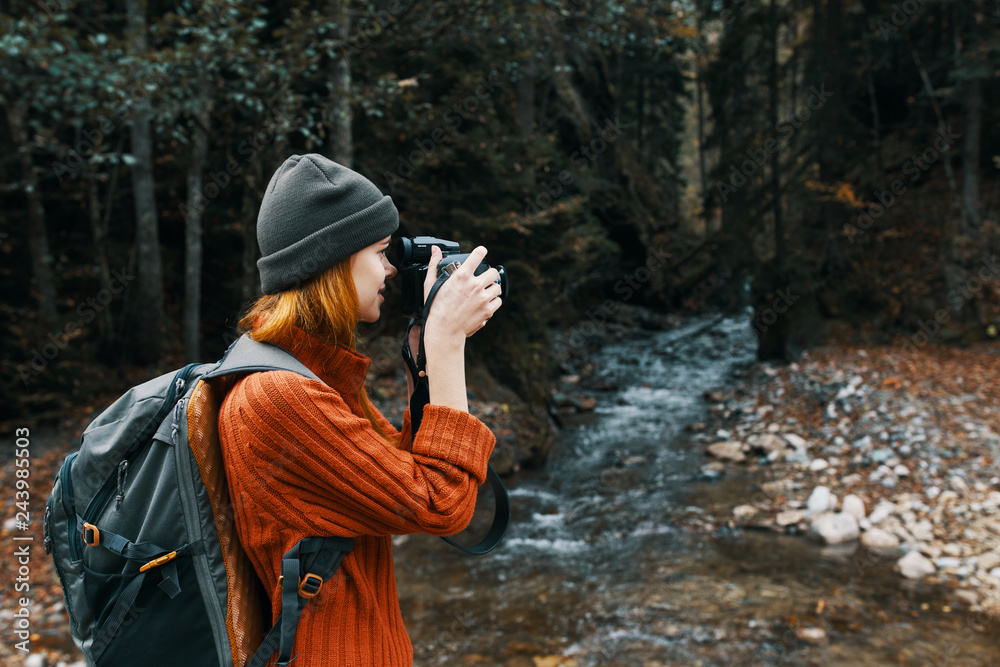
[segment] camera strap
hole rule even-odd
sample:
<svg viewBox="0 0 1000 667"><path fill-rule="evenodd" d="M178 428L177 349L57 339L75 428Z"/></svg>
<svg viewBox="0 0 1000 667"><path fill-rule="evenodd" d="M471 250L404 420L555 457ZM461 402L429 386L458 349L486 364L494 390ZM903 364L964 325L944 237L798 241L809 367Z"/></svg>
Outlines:
<svg viewBox="0 0 1000 667"><path fill-rule="evenodd" d="M410 371L414 386L409 405L412 437L415 438L421 423L424 408L429 402L429 383L426 374L426 359L424 345L424 335L426 328L426 318L433 300L440 288L450 275L445 273L438 277L427 296L420 318L411 318L402 345L402 356ZM440 538L466 553L474 555L483 555L494 549L504 537L510 520L510 505L507 491L500 477L492 467L488 465L487 480L494 495L495 503L494 517L488 532L479 542L473 545L462 545L448 537ZM421 325L418 353L415 360L409 345L409 336L412 326Z"/></svg>

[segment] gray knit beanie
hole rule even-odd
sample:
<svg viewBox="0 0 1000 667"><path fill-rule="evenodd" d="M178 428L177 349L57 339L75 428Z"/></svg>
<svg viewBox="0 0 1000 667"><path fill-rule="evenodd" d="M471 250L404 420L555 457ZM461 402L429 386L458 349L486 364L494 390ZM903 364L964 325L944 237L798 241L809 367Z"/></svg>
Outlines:
<svg viewBox="0 0 1000 667"><path fill-rule="evenodd" d="M273 294L297 287L362 249L392 234L398 227L398 212L390 197L385 195L368 179L352 170L317 154L292 155L279 168L271 178L262 201L257 221L257 237L262 256L257 262L264 294Z"/></svg>

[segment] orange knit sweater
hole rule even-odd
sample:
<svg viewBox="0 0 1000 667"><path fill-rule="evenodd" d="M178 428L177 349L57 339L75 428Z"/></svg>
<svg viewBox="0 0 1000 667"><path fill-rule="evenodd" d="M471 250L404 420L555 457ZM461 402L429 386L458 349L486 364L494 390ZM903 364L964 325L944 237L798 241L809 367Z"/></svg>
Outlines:
<svg viewBox="0 0 1000 667"><path fill-rule="evenodd" d="M251 562L270 594L274 621L280 612L280 557L303 536L335 535L355 538L354 551L346 556L336 574L303 609L293 652L296 667L372 667L412 665L413 651L400 614L391 553L391 535L411 533L451 535L466 527L472 516L478 485L484 482L495 438L483 423L466 412L428 404L416 439L411 437L407 410L401 435L378 413L377 418L386 431L402 438L397 450L380 437L362 411L359 396L371 360L343 347L332 346L298 330L292 339L280 343L325 382L321 383L287 371L260 372L241 379L224 400L219 417L219 429L238 533Z"/></svg>

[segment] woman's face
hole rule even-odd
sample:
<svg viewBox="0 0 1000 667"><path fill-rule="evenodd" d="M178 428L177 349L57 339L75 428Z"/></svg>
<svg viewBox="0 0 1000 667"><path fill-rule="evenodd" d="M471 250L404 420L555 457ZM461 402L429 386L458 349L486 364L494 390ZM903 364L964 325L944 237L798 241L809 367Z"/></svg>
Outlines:
<svg viewBox="0 0 1000 667"><path fill-rule="evenodd" d="M352 275L356 288L359 305L359 320L363 322L376 322L380 316L380 308L385 299L382 293L385 289L385 280L396 275L396 269L387 259L386 252L390 243L390 237L387 237L352 255L351 264Z"/></svg>

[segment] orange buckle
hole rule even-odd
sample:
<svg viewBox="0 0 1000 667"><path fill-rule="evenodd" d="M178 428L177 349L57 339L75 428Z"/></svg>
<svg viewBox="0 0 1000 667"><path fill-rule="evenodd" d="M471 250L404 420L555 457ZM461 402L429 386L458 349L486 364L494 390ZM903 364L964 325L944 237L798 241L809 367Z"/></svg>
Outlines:
<svg viewBox="0 0 1000 667"><path fill-rule="evenodd" d="M309 572L304 578L300 579L298 590L299 595L304 598L310 599L316 596L319 592L323 584L323 579L319 576Z"/></svg>
<svg viewBox="0 0 1000 667"><path fill-rule="evenodd" d="M83 523L83 541L86 546L96 546L100 545L100 532L97 527L89 523Z"/></svg>
<svg viewBox="0 0 1000 667"><path fill-rule="evenodd" d="M139 572L144 572L148 570L164 564L174 559L177 555L177 551L173 551L163 556L157 558L140 567Z"/></svg>

